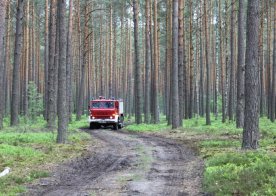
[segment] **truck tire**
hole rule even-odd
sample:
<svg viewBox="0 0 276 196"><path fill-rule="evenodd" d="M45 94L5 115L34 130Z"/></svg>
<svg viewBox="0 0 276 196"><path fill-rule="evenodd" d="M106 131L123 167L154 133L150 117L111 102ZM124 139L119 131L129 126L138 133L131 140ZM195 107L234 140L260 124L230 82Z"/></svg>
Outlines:
<svg viewBox="0 0 276 196"><path fill-rule="evenodd" d="M119 128L118 123L115 123L113 126L113 130L118 130Z"/></svg>
<svg viewBox="0 0 276 196"><path fill-rule="evenodd" d="M90 123L90 129L94 129L95 128L94 123Z"/></svg>
<svg viewBox="0 0 276 196"><path fill-rule="evenodd" d="M123 123L121 121L118 125L118 128L121 129L123 128Z"/></svg>

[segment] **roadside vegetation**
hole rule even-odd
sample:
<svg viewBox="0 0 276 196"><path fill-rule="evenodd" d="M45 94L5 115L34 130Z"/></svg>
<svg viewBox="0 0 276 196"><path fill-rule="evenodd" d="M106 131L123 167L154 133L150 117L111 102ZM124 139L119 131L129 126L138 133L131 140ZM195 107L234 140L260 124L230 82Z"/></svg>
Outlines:
<svg viewBox="0 0 276 196"><path fill-rule="evenodd" d="M199 118L184 120L183 127L176 130L171 130L162 116L160 124L140 125L130 125L125 128L129 131L135 131L161 135L179 140L195 149L205 161L205 168L203 178L203 191L217 195L276 195L276 124L265 118L260 118L260 148L256 151L247 151L241 150L242 134L242 129L237 129L234 122L221 123L221 119L216 120L213 116L211 126L205 126L205 118Z"/></svg>
<svg viewBox="0 0 276 196"><path fill-rule="evenodd" d="M50 131L45 128L46 123L41 116L35 121L30 121L25 119L21 119L22 124L15 127L8 127L9 123L5 118L4 129L0 131L0 172L4 170L5 166L11 168L11 173L1 178L0 179L0 195L15 195L25 191L24 184L32 182L36 179L49 176L50 172L54 165L80 155L85 149L88 144L89 140L91 141L90 135L82 131L79 131L78 128L87 126L86 119L84 117L81 121L69 123L68 140L66 144L56 144L57 132L55 131Z"/></svg>

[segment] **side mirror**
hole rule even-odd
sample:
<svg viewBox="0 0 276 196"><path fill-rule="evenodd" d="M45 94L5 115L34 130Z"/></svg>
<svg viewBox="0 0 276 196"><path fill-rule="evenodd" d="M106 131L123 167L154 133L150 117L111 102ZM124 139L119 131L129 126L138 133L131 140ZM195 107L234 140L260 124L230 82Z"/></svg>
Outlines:
<svg viewBox="0 0 276 196"><path fill-rule="evenodd" d="M90 105L88 105L88 111L90 109Z"/></svg>

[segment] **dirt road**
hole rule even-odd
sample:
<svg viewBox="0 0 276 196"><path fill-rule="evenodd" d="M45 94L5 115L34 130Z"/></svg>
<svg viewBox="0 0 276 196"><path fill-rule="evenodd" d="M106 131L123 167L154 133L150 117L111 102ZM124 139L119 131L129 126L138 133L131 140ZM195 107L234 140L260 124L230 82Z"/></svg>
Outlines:
<svg viewBox="0 0 276 196"><path fill-rule="evenodd" d="M87 130L96 140L98 144L87 151L86 155L58 167L49 178L42 179L36 184L30 186L27 195L41 195L54 196L73 195L77 196L92 195L162 195L202 195L201 190L202 162L189 147L172 140L149 135L131 134L104 129L100 130Z"/></svg>

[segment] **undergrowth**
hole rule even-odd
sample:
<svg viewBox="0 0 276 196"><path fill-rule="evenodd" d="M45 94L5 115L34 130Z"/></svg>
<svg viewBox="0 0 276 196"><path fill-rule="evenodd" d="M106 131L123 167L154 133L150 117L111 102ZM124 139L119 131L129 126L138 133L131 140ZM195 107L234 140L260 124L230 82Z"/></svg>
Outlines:
<svg viewBox="0 0 276 196"><path fill-rule="evenodd" d="M57 130L50 131L45 128L46 123L41 116L34 122L20 117L20 122L22 122L19 126L13 127L8 127L9 123L9 119L5 119L4 129L0 131L0 172L6 167L10 167L12 172L4 177L0 178L0 196L9 195L16 195L25 191L25 184L39 178L46 177L49 175L49 169L47 165L59 163L63 161L80 155L86 147L90 139L90 135L77 129L88 125L85 117L79 122L74 121L69 124L68 141L66 144L56 144Z"/></svg>

